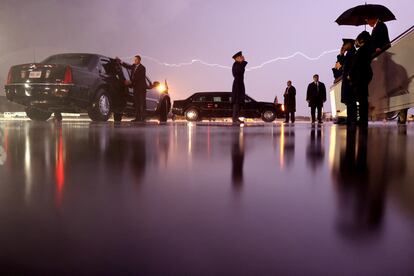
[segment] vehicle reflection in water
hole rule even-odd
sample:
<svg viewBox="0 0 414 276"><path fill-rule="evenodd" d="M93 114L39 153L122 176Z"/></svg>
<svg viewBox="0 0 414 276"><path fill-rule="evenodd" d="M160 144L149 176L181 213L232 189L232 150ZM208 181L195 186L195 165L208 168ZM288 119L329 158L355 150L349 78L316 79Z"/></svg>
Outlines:
<svg viewBox="0 0 414 276"><path fill-rule="evenodd" d="M4 164L7 158L7 143L8 145L7 138L7 129L3 134L3 130L4 129L0 128L0 166Z"/></svg>
<svg viewBox="0 0 414 276"><path fill-rule="evenodd" d="M17 187L24 189L23 195L27 204L41 196L50 195L47 191L54 190L54 201L58 207L64 202L66 188L82 185L88 186L97 181L118 183L121 179L133 184L137 187L144 181L147 164L166 167L168 163L168 153L172 135L162 135L154 129L149 134L144 131L140 133L131 133L126 129L117 129L111 126L98 124L65 126L63 127L59 124L51 124L39 125L35 122L31 122L21 127L6 129L12 140L8 140L2 135L2 145L5 149L3 156L9 156L3 163L3 179L12 182L22 181L25 185ZM150 142L146 140L147 135L151 136Z"/></svg>
<svg viewBox="0 0 414 276"><path fill-rule="evenodd" d="M63 192L65 181L65 156L63 138L62 132L62 128L58 126L57 130L58 134L57 132L58 138L57 136L56 151L56 164L55 168L56 186L56 203L59 207L61 205L63 197Z"/></svg>

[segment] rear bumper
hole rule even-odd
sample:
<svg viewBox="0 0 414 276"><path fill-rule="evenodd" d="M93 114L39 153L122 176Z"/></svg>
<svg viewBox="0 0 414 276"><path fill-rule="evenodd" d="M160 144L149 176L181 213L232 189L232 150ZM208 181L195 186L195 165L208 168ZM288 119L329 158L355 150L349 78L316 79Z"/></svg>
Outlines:
<svg viewBox="0 0 414 276"><path fill-rule="evenodd" d="M65 109L69 107L72 103L70 96L71 92L74 88L74 85L66 84L67 85L53 84L13 84L5 86L5 90L6 96L8 100L25 106L31 106L38 107L44 109Z"/></svg>

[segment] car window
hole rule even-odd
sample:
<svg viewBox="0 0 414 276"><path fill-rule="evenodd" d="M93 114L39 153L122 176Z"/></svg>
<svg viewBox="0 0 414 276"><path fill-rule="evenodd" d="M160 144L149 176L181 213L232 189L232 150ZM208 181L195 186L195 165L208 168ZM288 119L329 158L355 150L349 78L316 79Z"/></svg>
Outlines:
<svg viewBox="0 0 414 276"><path fill-rule="evenodd" d="M221 99L222 102L227 102L225 103L231 102L231 97L229 96L222 96Z"/></svg>
<svg viewBox="0 0 414 276"><path fill-rule="evenodd" d="M213 96L213 100L214 102L223 103L230 102L231 100L230 96L215 96L214 98Z"/></svg>
<svg viewBox="0 0 414 276"><path fill-rule="evenodd" d="M116 69L113 64L113 63L109 62L111 61L107 59L100 59L100 62L104 71L107 75L116 75Z"/></svg>
<svg viewBox="0 0 414 276"><path fill-rule="evenodd" d="M129 70L122 66L121 66L123 74L125 78L125 79L129 80L130 78L130 74Z"/></svg>
<svg viewBox="0 0 414 276"><path fill-rule="evenodd" d="M194 101L195 102L211 102L212 100L213 99L209 96L201 95L197 95L199 96L195 96Z"/></svg>
<svg viewBox="0 0 414 276"><path fill-rule="evenodd" d="M61 55L57 55L49 57L42 62L42 63L51 64L60 64L71 65L81 67L88 67L92 60L94 56L93 55L85 54L65 54Z"/></svg>
<svg viewBox="0 0 414 276"><path fill-rule="evenodd" d="M252 102L251 97L250 99L247 95L245 98L245 103L251 103Z"/></svg>

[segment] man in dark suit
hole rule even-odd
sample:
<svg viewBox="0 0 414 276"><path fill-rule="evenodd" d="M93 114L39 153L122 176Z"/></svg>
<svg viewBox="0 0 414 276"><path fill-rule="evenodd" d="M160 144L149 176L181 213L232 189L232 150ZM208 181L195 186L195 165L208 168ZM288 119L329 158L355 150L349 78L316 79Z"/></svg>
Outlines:
<svg viewBox="0 0 414 276"><path fill-rule="evenodd" d="M376 54L378 54L386 49L391 46L388 29L385 23L381 21L377 18L369 18L368 20L367 18L367 22L373 29L371 35L371 45L372 51ZM407 119L408 109L404 109L399 112L398 121L399 124L405 124Z"/></svg>
<svg viewBox="0 0 414 276"><path fill-rule="evenodd" d="M121 61L119 58L116 58L119 63L124 67L131 70L131 80L126 80L125 85L132 87L134 92L134 98L136 113L136 118L132 122L145 122L146 102L146 92L147 86L146 73L146 69L141 63L141 58L138 54L134 58L134 64L131 65Z"/></svg>
<svg viewBox="0 0 414 276"><path fill-rule="evenodd" d="M295 121L296 103L296 90L294 86L292 86L292 82L289 80L287 83L287 88L285 89L284 98L284 105L286 117L285 123L289 123L289 116L292 123L296 122Z"/></svg>
<svg viewBox="0 0 414 276"><path fill-rule="evenodd" d="M341 90L341 102L347 106L347 124L350 125L356 123L357 117L357 110L356 101L353 89L351 84L348 78L349 72L352 65L354 55L356 51L355 46L355 40L351 39L343 39L343 44L342 48L344 49L345 53L343 60L343 67L342 65L343 72Z"/></svg>
<svg viewBox="0 0 414 276"><path fill-rule="evenodd" d="M348 75L348 79L352 86L356 100L359 104L359 112L360 118L358 124L362 126L368 126L368 87L371 80L372 80L373 74L371 66L372 54L370 42L371 36L367 31L363 31L363 32L359 34L356 40L355 46L358 48L353 58L352 64Z"/></svg>
<svg viewBox="0 0 414 276"><path fill-rule="evenodd" d="M385 23L381 21L377 18L371 18L367 19L367 21L368 25L373 28L371 35L371 48L373 52L378 54L382 51L388 49L386 48L390 46L390 40L389 36L388 29Z"/></svg>
<svg viewBox="0 0 414 276"><path fill-rule="evenodd" d="M244 123L239 119L240 115L240 111L242 105L243 106L245 102L245 91L244 78L245 68L247 64L243 55L241 51L232 56L235 61L232 68L232 72L234 79L232 90L232 96L233 114L232 118L233 124L237 124Z"/></svg>
<svg viewBox="0 0 414 276"><path fill-rule="evenodd" d="M315 74L313 77L313 82L308 85L306 99L311 109L312 124L316 122L315 115L317 109L318 114L317 116L318 122L318 123L322 123L322 111L323 105L326 100L326 88L324 84L325 83L320 82L319 79L319 75Z"/></svg>

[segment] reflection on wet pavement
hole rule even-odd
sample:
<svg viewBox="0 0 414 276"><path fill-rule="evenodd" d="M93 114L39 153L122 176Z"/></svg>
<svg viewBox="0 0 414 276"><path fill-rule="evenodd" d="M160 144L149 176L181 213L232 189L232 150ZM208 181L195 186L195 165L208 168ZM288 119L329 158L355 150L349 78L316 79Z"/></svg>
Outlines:
<svg viewBox="0 0 414 276"><path fill-rule="evenodd" d="M325 275L414 275L414 190L412 165L414 161L414 126L398 127L394 125L375 124L366 129L347 129L336 125L312 126L307 124L285 125L249 125L243 128L217 124L179 124L133 126L127 122L122 124L77 122L59 124L18 121L0 123L0 270L10 274L52 274L233 275L272 275L276 274Z"/></svg>

